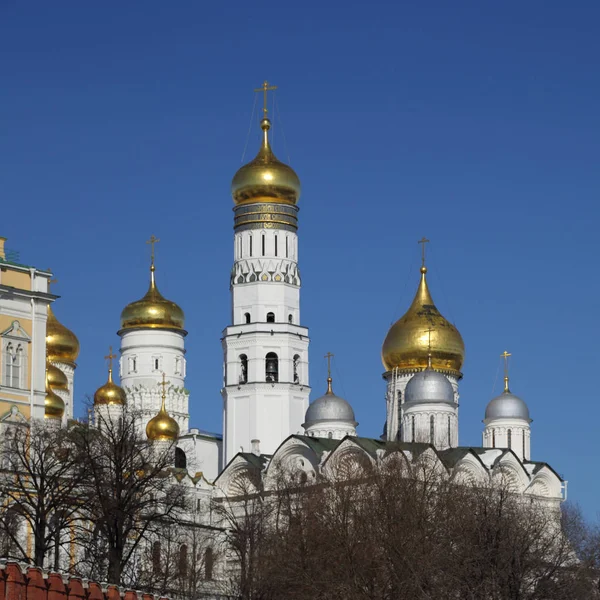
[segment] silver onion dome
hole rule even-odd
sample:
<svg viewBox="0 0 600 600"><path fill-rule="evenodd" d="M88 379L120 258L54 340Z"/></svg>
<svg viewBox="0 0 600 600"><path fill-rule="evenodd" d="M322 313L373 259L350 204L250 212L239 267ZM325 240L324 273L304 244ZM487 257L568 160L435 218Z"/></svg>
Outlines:
<svg viewBox="0 0 600 600"><path fill-rule="evenodd" d="M310 404L306 412L305 419L303 426L305 429L320 422L343 422L355 426L357 425L354 412L350 404L344 399L334 394L331 387L331 378L329 378L327 392L322 396L318 398Z"/></svg>
<svg viewBox="0 0 600 600"><path fill-rule="evenodd" d="M428 367L428 368L414 375L409 381L405 390L405 403L445 403L454 404L454 391L451 383L445 375Z"/></svg>
<svg viewBox="0 0 600 600"><path fill-rule="evenodd" d="M492 399L488 404L485 411L485 421L508 418L521 419L531 422L529 411L525 402L520 398L506 389L502 394Z"/></svg>

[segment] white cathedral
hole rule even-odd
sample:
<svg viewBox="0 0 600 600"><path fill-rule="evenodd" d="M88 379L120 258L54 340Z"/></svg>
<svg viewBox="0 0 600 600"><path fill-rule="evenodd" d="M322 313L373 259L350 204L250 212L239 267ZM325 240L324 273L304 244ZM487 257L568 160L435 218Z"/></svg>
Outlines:
<svg viewBox="0 0 600 600"><path fill-rule="evenodd" d="M113 381L111 366L108 381L94 394L94 411L111 414L127 403L143 415L142 429L151 442L176 444L175 467L188 475L186 484L200 496L235 495L239 478L252 471L265 481L274 464L298 471L308 480L325 477L348 456L375 463L397 451L410 462L426 455L458 481L487 481L499 473L510 477L516 492L543 498L558 506L566 494L566 482L546 463L531 460L531 419L526 402L511 392L506 368L504 392L486 405L481 448L459 446L459 391L465 350L460 332L437 310L429 290L424 255L416 296L407 311L388 331L381 353L387 389L384 432L380 438L360 438L355 413L349 402L334 393L332 379L328 377L325 394L310 402L308 330L301 320L298 221L300 180L292 168L276 159L269 142L270 121L265 108L261 122L262 140L257 156L235 173L231 187L234 204L234 260L231 275L231 322L223 329L223 435L212 434L190 426L189 393L185 385L187 365L183 309L159 293L154 257L154 236L147 294L123 308L120 320L119 386ZM49 292L50 273L19 265L7 259L0 237L0 291L7 288L10 274L29 273L30 283L23 281L23 293L0 299L0 315L12 324L1 333L3 354L0 405L9 405L0 421L17 420L20 415L65 421L73 416L73 386L79 345L76 336L57 320L50 306L57 297ZM28 376L16 381L17 347L26 348ZM47 355L46 396L41 391ZM30 306L38 307L30 323Z"/></svg>

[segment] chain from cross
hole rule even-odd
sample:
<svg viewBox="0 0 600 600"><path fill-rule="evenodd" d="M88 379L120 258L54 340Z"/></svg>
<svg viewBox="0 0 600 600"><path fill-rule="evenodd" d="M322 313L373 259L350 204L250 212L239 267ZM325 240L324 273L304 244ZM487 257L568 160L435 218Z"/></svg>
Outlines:
<svg viewBox="0 0 600 600"><path fill-rule="evenodd" d="M422 238L422 239L417 242L422 245L422 267L426 266L425 265L425 244L430 242L430 240L425 237Z"/></svg>
<svg viewBox="0 0 600 600"><path fill-rule="evenodd" d="M154 265L155 255L155 244L161 241L153 235L151 235L150 239L145 242L151 246L151 264Z"/></svg>
<svg viewBox="0 0 600 600"><path fill-rule="evenodd" d="M109 346L109 354L103 358L109 361L109 370L111 370L112 372L113 359L117 358L117 355L113 354L113 351L112 346Z"/></svg>
<svg viewBox="0 0 600 600"><path fill-rule="evenodd" d="M263 107L263 118L266 118L268 113L267 104L267 95L268 91L273 91L277 89L277 86L269 86L268 82L264 80L262 87L254 90L254 92L263 92L264 96Z"/></svg>
<svg viewBox="0 0 600 600"><path fill-rule="evenodd" d="M162 374L162 382L159 382L159 384L162 388L162 399L165 400L166 396L166 386L171 382L166 381L166 376L164 372Z"/></svg>
<svg viewBox="0 0 600 600"><path fill-rule="evenodd" d="M335 355L329 352L325 355L326 360L327 358L328 368L328 378L331 378L331 360L334 356Z"/></svg>

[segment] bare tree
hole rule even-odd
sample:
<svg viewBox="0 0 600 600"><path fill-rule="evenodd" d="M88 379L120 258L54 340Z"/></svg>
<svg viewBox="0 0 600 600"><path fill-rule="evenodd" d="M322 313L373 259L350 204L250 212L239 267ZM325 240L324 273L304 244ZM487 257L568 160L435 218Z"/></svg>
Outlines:
<svg viewBox="0 0 600 600"><path fill-rule="evenodd" d="M0 493L4 500L0 517L0 524L5 540L4 545L10 556L43 567L48 560L52 548L54 552L53 566L58 569L60 549L68 535L63 535L73 526L84 499L80 492L83 473L77 459L71 430L57 428L54 424L43 422L33 422L28 426L13 426L5 431L1 442L2 472L0 480ZM28 547L27 535L23 533L23 524L28 525L33 541L32 548Z"/></svg>
<svg viewBox="0 0 600 600"><path fill-rule="evenodd" d="M170 444L159 449L151 444L140 432L136 414L126 407L119 416L98 416L96 427L84 426L78 428L77 446L82 467L86 474L83 489L86 496L86 511L84 525L80 530L80 539L84 547L79 571L92 573L96 576L115 584L129 583L124 576L126 567L142 543L147 542L154 526L176 522L186 506L186 495L183 487L177 484L170 475L173 464L174 446Z"/></svg>
<svg viewBox="0 0 600 600"><path fill-rule="evenodd" d="M281 476L264 491L250 486L247 494L223 503L221 510L227 513L231 542L240 563L238 597L266 600L284 597L295 600L318 598L337 600L391 600L396 598L466 600L589 600L597 594L592 557L586 565L578 557L557 506L541 499L516 494L509 480L499 478L484 485L456 484L435 466L424 461L410 466L399 460L377 465L365 464L339 465L340 476L310 485L297 477ZM582 552L592 556L595 538L581 525L587 536Z"/></svg>

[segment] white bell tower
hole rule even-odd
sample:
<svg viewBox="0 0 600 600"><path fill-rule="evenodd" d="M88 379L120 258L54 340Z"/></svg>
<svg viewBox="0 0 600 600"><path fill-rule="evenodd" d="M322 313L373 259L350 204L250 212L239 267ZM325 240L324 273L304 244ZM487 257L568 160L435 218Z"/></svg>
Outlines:
<svg viewBox="0 0 600 600"><path fill-rule="evenodd" d="M231 275L232 323L223 332L222 342L224 355L224 384L222 391L224 406L224 466L240 451L250 452L253 441L259 441L261 453L271 454L288 435L301 432L310 392L308 372L308 329L300 325L300 274L298 269L297 202L300 195L300 182L295 172L276 158L271 149L268 136L270 126L266 106L267 91L274 89L266 81L260 90L265 98L262 121L263 141L257 157L237 172L231 185L234 202L234 263Z"/></svg>

